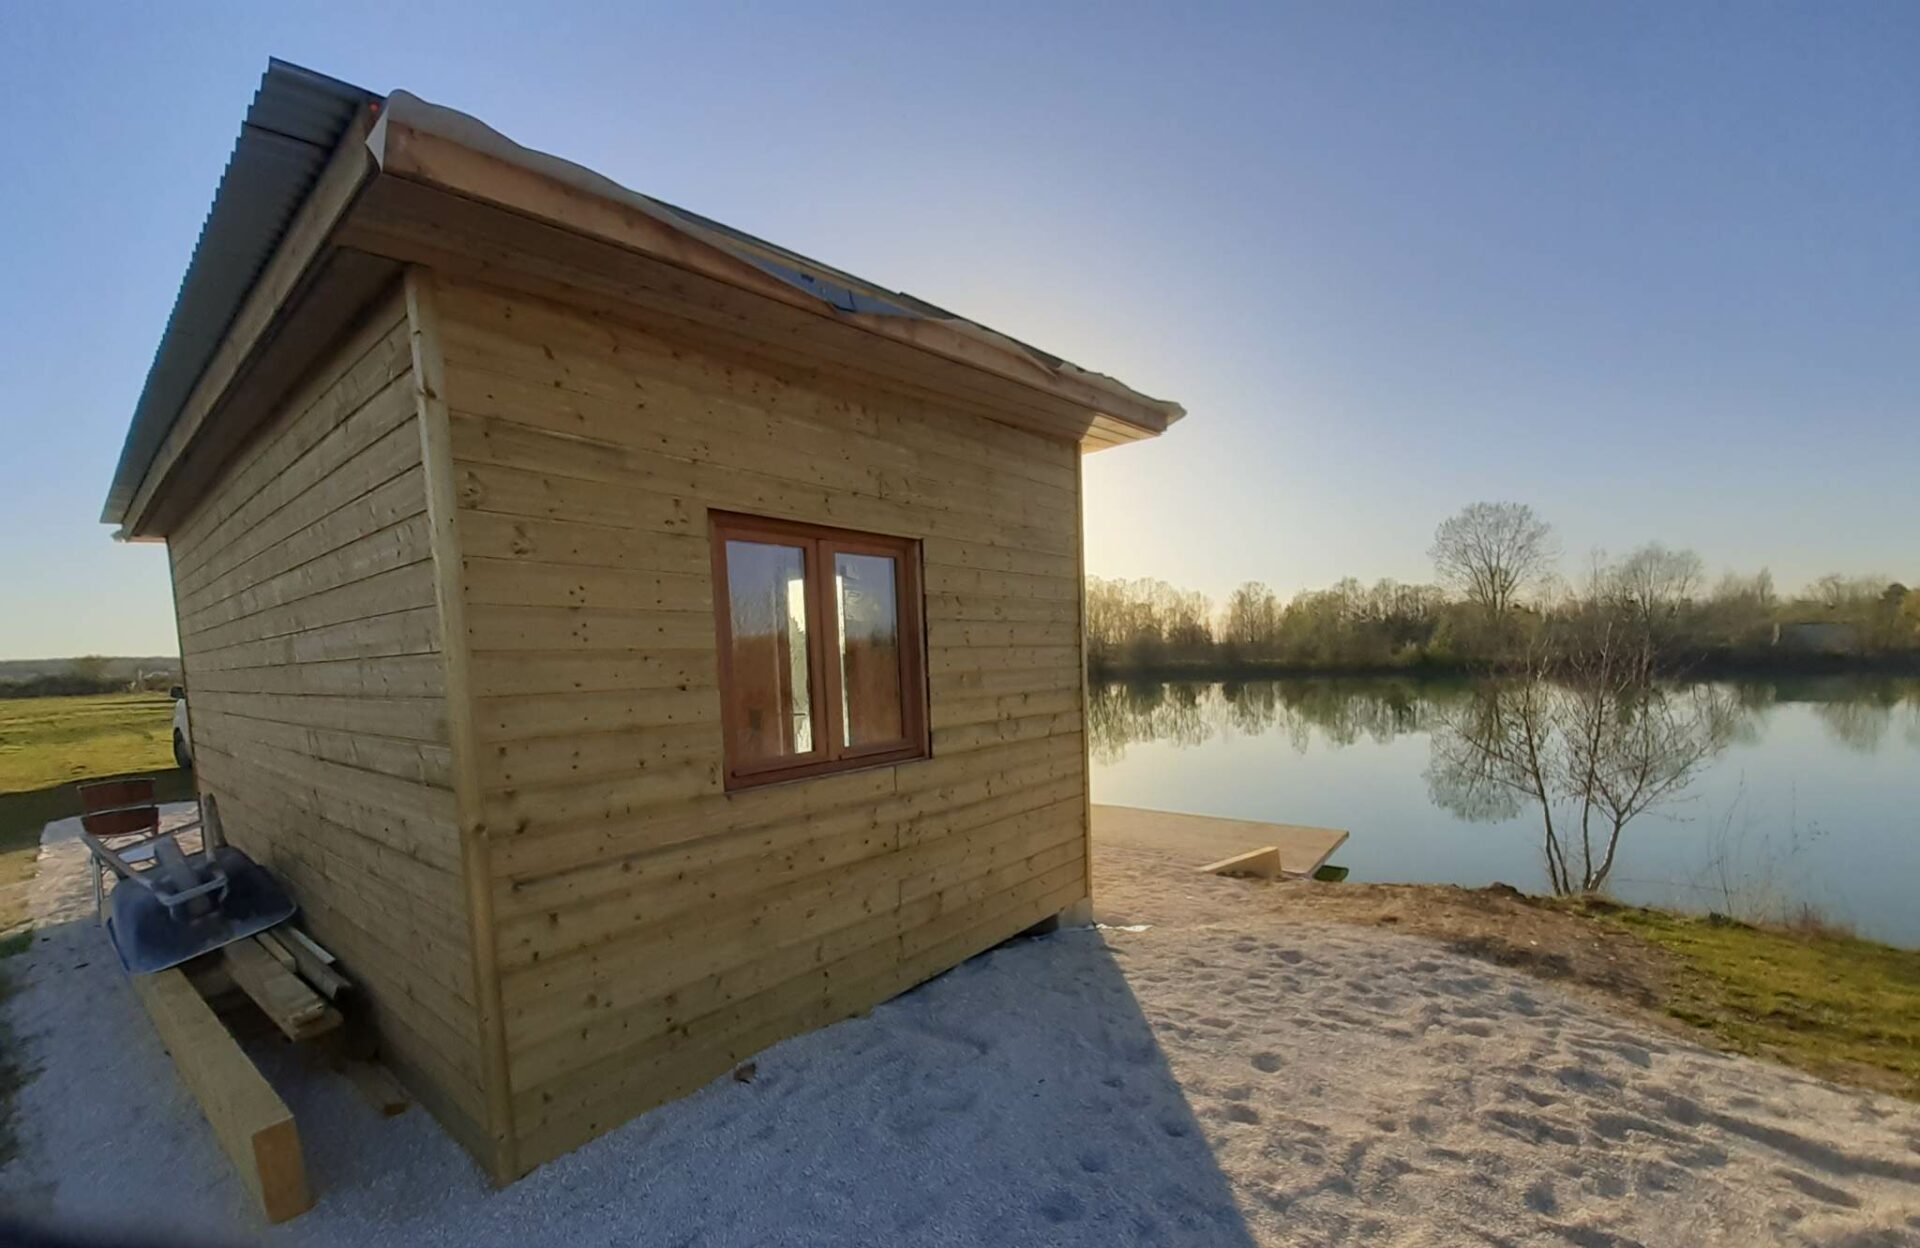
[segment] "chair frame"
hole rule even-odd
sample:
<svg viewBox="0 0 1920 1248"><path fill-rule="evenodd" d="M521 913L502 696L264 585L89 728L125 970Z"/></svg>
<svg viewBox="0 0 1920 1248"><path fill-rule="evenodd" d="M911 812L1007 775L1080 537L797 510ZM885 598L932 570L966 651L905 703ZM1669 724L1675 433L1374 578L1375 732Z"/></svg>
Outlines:
<svg viewBox="0 0 1920 1248"><path fill-rule="evenodd" d="M152 868L158 856L160 840L173 840L186 826L163 831L156 782L153 776L128 776L77 783L76 787L82 809L81 828L90 852L92 884L97 919L105 921L106 876L110 870L116 877L131 878L134 872Z"/></svg>

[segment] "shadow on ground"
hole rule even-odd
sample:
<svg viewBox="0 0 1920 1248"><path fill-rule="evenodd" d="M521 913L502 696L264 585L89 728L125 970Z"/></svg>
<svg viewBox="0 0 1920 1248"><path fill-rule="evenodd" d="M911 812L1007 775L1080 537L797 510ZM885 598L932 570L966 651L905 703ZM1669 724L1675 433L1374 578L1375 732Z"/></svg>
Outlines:
<svg viewBox="0 0 1920 1248"><path fill-rule="evenodd" d="M273 1239L364 1245L608 1244L1252 1244L1228 1184L1118 965L1098 933L1081 929L1005 945L860 1018L787 1042L759 1055L752 1083L721 1079L496 1192L421 1109L381 1120L341 1078L307 1067L284 1045L257 1054L299 1118L319 1202L312 1212L270 1233ZM242 1244L267 1235L179 1082L97 926L73 918L43 929L10 1015L41 1073L21 1094L24 1157L0 1175L6 1202L58 1228ZM66 868L47 881L48 901L70 905L85 876Z"/></svg>

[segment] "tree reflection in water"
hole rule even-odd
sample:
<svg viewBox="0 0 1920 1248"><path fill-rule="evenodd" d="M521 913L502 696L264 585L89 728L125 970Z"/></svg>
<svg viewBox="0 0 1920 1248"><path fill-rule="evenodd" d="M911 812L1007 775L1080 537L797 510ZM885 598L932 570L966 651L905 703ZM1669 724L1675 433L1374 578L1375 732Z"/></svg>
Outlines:
<svg viewBox="0 0 1920 1248"><path fill-rule="evenodd" d="M1091 687L1089 706L1093 758L1104 765L1120 761L1129 746L1157 741L1192 747L1226 734L1243 736L1284 735L1296 751L1305 753L1317 736L1331 746L1347 746L1364 739L1383 745L1404 734L1431 732L1437 712L1485 696L1487 678L1364 676L1218 681L1098 682ZM1731 743L1757 741L1768 710L1785 703L1809 703L1833 742L1866 753L1879 748L1897 726L1908 744L1920 745L1920 678L1843 676L1713 682L1731 701L1736 712L1728 729Z"/></svg>
<svg viewBox="0 0 1920 1248"><path fill-rule="evenodd" d="M1225 734L1244 736L1284 735L1297 752L1306 753L1316 735L1330 745L1349 746L1365 738L1382 745L1403 734L1428 731L1437 705L1468 695L1472 682L1365 677L1213 682L1111 682L1092 687L1089 707L1093 758L1104 765L1119 761L1131 745L1159 741L1191 747Z"/></svg>

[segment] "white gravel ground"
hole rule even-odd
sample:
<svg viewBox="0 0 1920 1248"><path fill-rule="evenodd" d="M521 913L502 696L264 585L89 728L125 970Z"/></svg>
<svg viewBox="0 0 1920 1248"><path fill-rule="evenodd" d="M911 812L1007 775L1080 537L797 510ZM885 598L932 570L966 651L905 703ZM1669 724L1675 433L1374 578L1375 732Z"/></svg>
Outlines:
<svg viewBox="0 0 1920 1248"><path fill-rule="evenodd" d="M1146 851L1107 850L1099 865L1105 932L1074 931L1003 947L871 1014L762 1053L751 1085L721 1079L496 1193L422 1110L381 1120L337 1077L305 1069L284 1047L260 1055L299 1116L320 1204L282 1228L260 1227L91 920L79 847L55 824L44 849L35 898L44 927L7 1016L41 1075L22 1093L24 1156L0 1174L6 1206L63 1226L173 1234L182 1242L386 1245L1003 1244L1729 1245L1812 1244L1851 1248L1920 1244L1920 1108L1693 1047L1552 987L1409 938L1356 928L1279 926L1247 904L1243 883L1195 879Z"/></svg>

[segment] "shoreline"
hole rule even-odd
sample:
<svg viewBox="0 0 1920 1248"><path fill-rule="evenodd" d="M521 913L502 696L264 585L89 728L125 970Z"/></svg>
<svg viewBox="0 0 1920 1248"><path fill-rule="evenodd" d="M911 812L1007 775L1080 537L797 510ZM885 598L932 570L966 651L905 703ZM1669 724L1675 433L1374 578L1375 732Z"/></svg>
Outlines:
<svg viewBox="0 0 1920 1248"><path fill-rule="evenodd" d="M1500 663L1422 658L1413 662L1329 665L1238 658L1208 657L1143 664L1089 663L1088 674L1091 682L1115 684L1195 680L1231 682L1274 679L1409 677L1423 679L1475 679L1503 671ZM1774 677L1839 677L1843 676L1920 677L1920 653L1877 656L1834 656L1806 655L1768 659L1728 655L1709 655L1669 664L1662 670L1670 677L1702 679L1764 679Z"/></svg>

